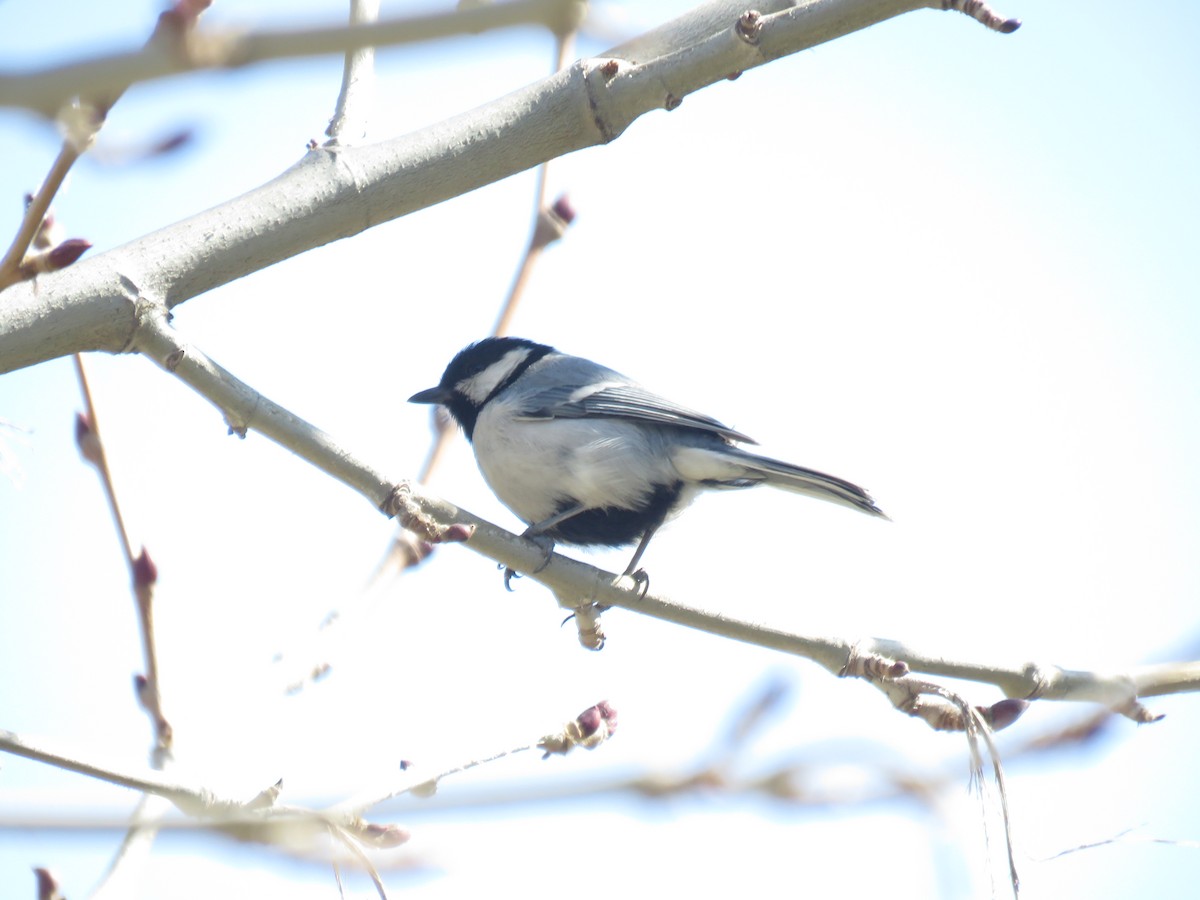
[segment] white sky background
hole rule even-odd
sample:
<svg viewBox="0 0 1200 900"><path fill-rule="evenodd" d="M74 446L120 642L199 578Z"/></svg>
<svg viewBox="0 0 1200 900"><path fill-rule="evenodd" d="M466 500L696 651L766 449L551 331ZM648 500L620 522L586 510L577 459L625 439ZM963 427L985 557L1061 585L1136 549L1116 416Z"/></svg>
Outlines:
<svg viewBox="0 0 1200 900"><path fill-rule="evenodd" d="M768 490L706 497L654 540L645 560L656 590L685 602L813 634L893 637L959 657L1109 669L1196 654L1200 638L1200 476L1196 210L1200 207L1200 61L1192 45L1200 14L1195 5L1005 1L997 9L1026 23L1004 38L958 15L922 11L760 69L639 120L616 142L553 163L550 196L568 191L580 217L538 267L513 331L607 363L758 438L766 452L868 485L893 524ZM799 661L612 611L602 654L583 651L547 592L526 580L509 596L491 562L453 546L364 605L359 598L392 528L360 498L257 435L229 439L215 410L149 363L134 357L89 359L109 451L133 532L159 563L158 609L165 703L178 732L180 766L215 787L252 794L281 777L292 801L344 797L409 758L428 771L530 741L603 697L620 711L619 735L601 750L560 760L511 759L444 784L445 800L657 769L676 773L704 758L739 702L772 675L791 684L790 701L743 761L748 774L796 757L822 786L872 782L880 771L955 777L931 814L906 803L798 811L722 795L651 804L608 795L594 803L422 815L419 803L378 815L415 831L403 858L429 867L419 879L387 873L394 890L432 898L498 890L650 893L655 890L905 898L988 896L978 805L967 790L964 743L897 714L877 692ZM222 365L396 477L414 475L428 447L427 412L402 400L436 381L452 353L490 328L528 234L532 172L238 281L176 309L176 325ZM4 449L24 470L18 484L0 478L0 728L54 738L116 762L142 764L151 740L128 684L142 665L127 578L95 473L79 462L71 433L80 395L68 360L0 378L0 417L32 431ZM1198 840L1195 697L1153 698L1165 721L1142 729L1120 720L1086 750L1011 763L1012 810L1026 897L1193 897L1200 854L1145 839ZM341 60L327 59L156 83L130 92L115 109L101 142L116 149L188 125L198 138L178 155L134 166L79 165L54 209L69 231L106 250L257 185L292 163L324 128L336 97ZM545 75L551 39L525 31L381 53L376 138L432 123ZM169 837L155 847L144 896L336 896L329 871L212 838ZM153 4L0 4L0 60L30 66L145 39L158 8ZM0 896L32 896L31 865L55 869L71 897L84 896L117 846L118 831L87 838L0 831ZM0 816L92 808L119 817L135 796L20 760L0 759ZM52 129L5 111L0 203L15 230L22 194L39 184L58 146ZM432 487L472 511L514 528L459 441ZM331 658L333 675L298 697L283 698L279 649L300 663ZM1089 711L1044 702L1004 736L1008 748ZM213 21L297 22L297 3L215 4ZM1134 839L1046 863L1043 857L1133 828ZM358 609L332 639L313 636L328 609ZM638 3L638 21L656 24L688 3ZM306 21L341 18L340 4L307 3ZM999 699L982 685L964 687L975 703ZM626 551L593 559L620 571ZM369 882L351 878L352 896L371 896Z"/></svg>

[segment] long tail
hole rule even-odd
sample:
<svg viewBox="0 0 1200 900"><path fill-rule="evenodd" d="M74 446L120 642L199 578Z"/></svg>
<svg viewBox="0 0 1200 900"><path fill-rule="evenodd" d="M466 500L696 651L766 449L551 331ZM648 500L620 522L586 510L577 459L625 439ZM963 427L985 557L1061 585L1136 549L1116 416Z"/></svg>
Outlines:
<svg viewBox="0 0 1200 900"><path fill-rule="evenodd" d="M718 450L695 448L688 448L676 454L673 460L677 469L692 478L714 487L739 488L761 483L835 503L884 519L889 518L864 489L846 480L817 471L755 454L730 446Z"/></svg>

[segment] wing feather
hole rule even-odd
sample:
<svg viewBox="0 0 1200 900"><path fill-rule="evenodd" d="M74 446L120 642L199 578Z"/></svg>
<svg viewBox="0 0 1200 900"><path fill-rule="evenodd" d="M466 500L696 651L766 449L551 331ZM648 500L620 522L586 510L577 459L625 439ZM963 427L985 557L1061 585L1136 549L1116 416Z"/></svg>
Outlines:
<svg viewBox="0 0 1200 900"><path fill-rule="evenodd" d="M753 439L732 429L715 419L674 403L635 384L611 381L596 385L588 386L558 385L525 398L520 415L525 419L581 418L594 417L623 418L708 432L739 442L754 444Z"/></svg>

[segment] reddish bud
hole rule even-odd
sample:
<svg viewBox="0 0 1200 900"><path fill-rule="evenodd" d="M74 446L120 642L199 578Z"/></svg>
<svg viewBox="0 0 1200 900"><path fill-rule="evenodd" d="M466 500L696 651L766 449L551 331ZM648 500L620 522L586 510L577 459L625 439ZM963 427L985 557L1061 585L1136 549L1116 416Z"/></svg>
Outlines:
<svg viewBox="0 0 1200 900"><path fill-rule="evenodd" d="M64 900L59 888L58 881L48 869L38 867L33 869L37 883L37 894L38 900Z"/></svg>
<svg viewBox="0 0 1200 900"><path fill-rule="evenodd" d="M475 530L474 526L458 523L454 523L446 528L441 534L439 538L439 542L465 542L471 538Z"/></svg>
<svg viewBox="0 0 1200 900"><path fill-rule="evenodd" d="M135 695L140 706L145 710L151 709L153 705L153 697L148 678L144 675L139 673L134 676L133 682L135 691Z"/></svg>
<svg viewBox="0 0 1200 900"><path fill-rule="evenodd" d="M157 567L144 547L133 562L133 574L135 586L140 587L150 586L156 583L158 575Z"/></svg>
<svg viewBox="0 0 1200 900"><path fill-rule="evenodd" d="M980 711L993 730L1001 730L1012 724L1023 715L1030 705L1029 701L1019 699L1009 698L998 702L987 708L980 708Z"/></svg>
<svg viewBox="0 0 1200 900"><path fill-rule="evenodd" d="M608 737L615 732L617 721L617 715L615 709L606 701L602 701L582 712L577 718L581 736L586 739L591 737L603 727L606 728Z"/></svg>
<svg viewBox="0 0 1200 900"><path fill-rule="evenodd" d="M558 197L551 206L551 210L554 215L566 225L570 225L576 217L576 211L572 205L567 195L563 194Z"/></svg>
<svg viewBox="0 0 1200 900"><path fill-rule="evenodd" d="M48 270L52 271L62 269L73 264L89 249L93 246L90 241L80 238L64 240L48 252Z"/></svg>
<svg viewBox="0 0 1200 900"><path fill-rule="evenodd" d="M75 429L76 442L82 457L85 461L98 466L102 464L103 451L96 432L93 428L89 418L85 413L78 413L76 418Z"/></svg>
<svg viewBox="0 0 1200 900"><path fill-rule="evenodd" d="M591 750L605 742L615 731L617 718L615 710L606 700L584 710L575 720L568 723L561 732L543 737L538 743L539 748L543 750L543 760L554 754L566 754L576 747L582 747Z"/></svg>
<svg viewBox="0 0 1200 900"><path fill-rule="evenodd" d="M538 213L531 245L538 249L543 248L562 238L565 234L567 229L576 216L576 212L567 197L563 194L550 206L541 208Z"/></svg>
<svg viewBox="0 0 1200 900"><path fill-rule="evenodd" d="M188 129L182 129L177 132L159 140L148 149L147 156L153 156L164 155L176 151L192 141L193 137L192 131Z"/></svg>

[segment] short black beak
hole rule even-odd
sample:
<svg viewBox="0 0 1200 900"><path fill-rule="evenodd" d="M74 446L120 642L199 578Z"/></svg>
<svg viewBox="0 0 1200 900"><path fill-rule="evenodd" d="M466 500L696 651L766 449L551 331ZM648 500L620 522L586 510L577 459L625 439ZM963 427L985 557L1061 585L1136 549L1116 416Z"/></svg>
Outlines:
<svg viewBox="0 0 1200 900"><path fill-rule="evenodd" d="M450 398L450 392L442 387L438 386L418 392L409 398L407 402L422 404L438 404L445 405Z"/></svg>

